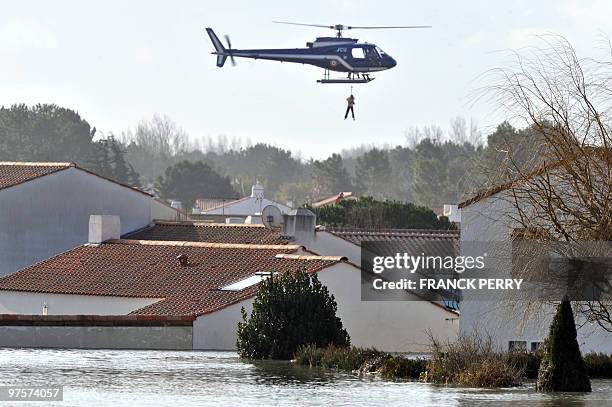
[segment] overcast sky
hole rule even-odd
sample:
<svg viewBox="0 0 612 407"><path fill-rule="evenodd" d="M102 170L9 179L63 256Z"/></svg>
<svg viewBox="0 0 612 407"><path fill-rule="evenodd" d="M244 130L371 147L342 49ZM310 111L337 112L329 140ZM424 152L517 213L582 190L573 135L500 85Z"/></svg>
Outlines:
<svg viewBox="0 0 612 407"><path fill-rule="evenodd" d="M582 52L592 54L603 34L612 35L612 1L415 1L319 0L299 1L90 1L26 1L0 0L0 105L19 103L55 103L78 110L90 123L106 133L120 133L157 113L167 114L193 137L222 135L272 143L301 152L304 157L323 157L335 151L365 143L402 144L408 127L436 124L447 128L449 120L457 115L475 119L485 134L500 118L491 116L491 107L471 103L474 89L483 84L476 78L488 69L504 64L508 56L498 51L527 46L537 41L535 33L550 32L564 35ZM302 47L317 36L334 35L324 29L271 24L272 19L322 24L383 25L433 25L432 29L345 32L348 36L376 44L399 61L396 68L375 75L376 81L354 87L357 122L342 120L349 86L316 84L323 71L315 67L238 59L238 67L217 68L204 27L213 27L219 36L229 34L235 48Z"/></svg>

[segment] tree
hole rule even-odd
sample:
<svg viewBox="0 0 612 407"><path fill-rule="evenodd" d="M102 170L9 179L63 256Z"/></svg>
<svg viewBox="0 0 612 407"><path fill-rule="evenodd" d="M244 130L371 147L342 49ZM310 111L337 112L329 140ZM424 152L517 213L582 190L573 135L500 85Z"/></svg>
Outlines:
<svg viewBox="0 0 612 407"><path fill-rule="evenodd" d="M336 194L342 191L351 191L353 187L349 174L344 165L341 155L335 153L323 161L313 161L313 176L315 183L316 196L320 196L331 195Z"/></svg>
<svg viewBox="0 0 612 407"><path fill-rule="evenodd" d="M373 148L357 158L356 169L356 181L362 192L366 193L377 198L385 198L389 187L389 177L391 173L391 168L386 151L377 148Z"/></svg>
<svg viewBox="0 0 612 407"><path fill-rule="evenodd" d="M121 144L112 135L92 143L92 151L84 162L84 166L95 173L134 187L140 187L140 179L139 175L125 158L125 153Z"/></svg>
<svg viewBox="0 0 612 407"><path fill-rule="evenodd" d="M572 308L569 300L564 300L558 305L556 314L550 328L550 332L545 344L543 356L538 372L537 389L543 392L591 392L591 387L585 363L581 354L577 340L577 335Z"/></svg>
<svg viewBox="0 0 612 407"><path fill-rule="evenodd" d="M362 197L357 200L343 200L337 204L324 206L310 209L316 214L318 223L333 227L343 227L377 229L400 229L404 228L417 229L430 229L447 230L453 228L447 218L438 219L435 213L428 208L415 205L411 203L406 203L395 201L378 201L370 197Z"/></svg>
<svg viewBox="0 0 612 407"><path fill-rule="evenodd" d="M438 208L444 205L458 202L465 192L473 188L482 178L476 163L483 150L482 146L477 146L468 142L458 143L451 141L443 142L425 138L415 146L411 163L411 192L415 203L433 208Z"/></svg>
<svg viewBox="0 0 612 407"><path fill-rule="evenodd" d="M237 194L233 188L228 177L224 177L215 172L213 168L204 162L196 162L182 161L167 168L164 177L159 177L157 183L157 189L161 197L165 199L173 199L180 200L183 204L185 208L192 208L198 198L236 198Z"/></svg>
<svg viewBox="0 0 612 407"><path fill-rule="evenodd" d="M75 111L52 104L40 104L30 107L24 104L17 104L7 108L0 106L0 158L9 161L70 161L77 162L82 160L91 152L92 142L96 130Z"/></svg>
<svg viewBox="0 0 612 407"><path fill-rule="evenodd" d="M168 116L156 114L149 120L143 120L138 123L134 131L130 130L122 134L121 141L125 146L126 158L142 176L145 181L152 181L162 174L165 169L178 161L182 161L181 156L189 151L189 142L187 133Z"/></svg>
<svg viewBox="0 0 612 407"><path fill-rule="evenodd" d="M296 182L288 182L284 183L280 186L279 190L275 195L275 200L282 203L286 203L290 202L292 207L296 208L312 201L313 191L313 182L305 181L300 181Z"/></svg>
<svg viewBox="0 0 612 407"><path fill-rule="evenodd" d="M238 325L237 351L242 358L260 359L291 359L300 346L309 345L320 347L331 345L346 347L350 345L350 338L336 314L337 304L334 298L321 283L316 275L310 275L303 271L295 273L285 273L279 276L273 276L262 282L254 302L250 318L242 307L242 321Z"/></svg>
<svg viewBox="0 0 612 407"><path fill-rule="evenodd" d="M267 195L272 196L279 191L280 187L283 183L297 181L303 173L303 164L289 151L270 145L260 143L237 151L233 150L216 156L215 161L218 165L226 169L227 173L240 184L240 189L244 189L244 194L248 193L252 185L258 181L264 185Z"/></svg>
<svg viewBox="0 0 612 407"><path fill-rule="evenodd" d="M546 239L573 245L586 241L612 241L612 201L610 197L612 182L612 122L609 113L612 108L612 100L609 96L612 92L610 68L612 63L611 44L604 60L593 58L579 58L569 42L558 36L543 36L543 48L534 49L528 54L517 54L516 65L493 71L493 83L487 90L487 95L497 99L510 116L525 123L535 140L526 159L517 160L509 156L504 173L511 186L506 198L511 209L508 214L509 220L526 230L539 230ZM612 333L612 303L604 301L580 301L576 309L590 322L594 321ZM566 253L553 253L566 259ZM532 308L542 308L536 302Z"/></svg>

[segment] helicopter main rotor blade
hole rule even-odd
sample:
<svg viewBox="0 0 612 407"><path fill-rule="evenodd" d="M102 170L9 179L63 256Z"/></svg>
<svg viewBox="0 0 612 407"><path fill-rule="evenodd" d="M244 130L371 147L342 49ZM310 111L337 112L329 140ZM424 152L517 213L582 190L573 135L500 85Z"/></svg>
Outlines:
<svg viewBox="0 0 612 407"><path fill-rule="evenodd" d="M432 26L346 26L343 28L348 29L401 29L420 28L432 28Z"/></svg>
<svg viewBox="0 0 612 407"><path fill-rule="evenodd" d="M313 24L297 23L291 22L277 21L273 21L273 23L284 24L292 25L305 26L318 27L325 28L329 28L333 29L336 28L332 25L325 25Z"/></svg>

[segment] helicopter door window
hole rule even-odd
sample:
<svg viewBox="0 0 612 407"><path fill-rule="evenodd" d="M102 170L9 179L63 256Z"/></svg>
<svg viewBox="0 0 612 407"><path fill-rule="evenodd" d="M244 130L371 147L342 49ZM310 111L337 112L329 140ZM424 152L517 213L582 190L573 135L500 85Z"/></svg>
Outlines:
<svg viewBox="0 0 612 407"><path fill-rule="evenodd" d="M365 54L363 48L352 48L351 53L353 58L361 59L365 59Z"/></svg>

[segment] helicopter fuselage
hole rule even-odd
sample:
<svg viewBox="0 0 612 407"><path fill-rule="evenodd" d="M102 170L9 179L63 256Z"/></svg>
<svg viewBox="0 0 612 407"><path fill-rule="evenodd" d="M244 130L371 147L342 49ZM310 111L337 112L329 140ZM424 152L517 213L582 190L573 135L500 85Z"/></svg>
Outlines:
<svg viewBox="0 0 612 407"><path fill-rule="evenodd" d="M397 65L396 61L374 44L367 43L359 44L357 39L329 37L322 37L311 43L307 43L307 48L277 49L217 49L212 53L221 56L225 56L269 60L283 62L307 64L332 71L354 73L368 73L390 69Z"/></svg>

